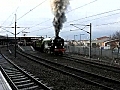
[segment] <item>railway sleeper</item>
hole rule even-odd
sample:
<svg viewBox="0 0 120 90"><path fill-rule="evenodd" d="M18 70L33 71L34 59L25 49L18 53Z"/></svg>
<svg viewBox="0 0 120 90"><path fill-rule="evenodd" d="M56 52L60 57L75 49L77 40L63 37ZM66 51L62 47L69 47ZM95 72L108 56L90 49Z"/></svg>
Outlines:
<svg viewBox="0 0 120 90"><path fill-rule="evenodd" d="M5 70L14 72L18 72L19 70L16 69L4 68Z"/></svg>
<svg viewBox="0 0 120 90"><path fill-rule="evenodd" d="M19 81L21 82L16 82L15 85L17 86L21 86L19 85L23 86L21 85L29 87L34 85L35 83L30 80L30 81L25 82Z"/></svg>
<svg viewBox="0 0 120 90"><path fill-rule="evenodd" d="M21 84L17 85L18 88L22 88L27 87L35 86L35 83L34 82L30 82L30 83Z"/></svg>
<svg viewBox="0 0 120 90"><path fill-rule="evenodd" d="M14 76L9 78L13 78L11 79L23 78L27 76L24 75L20 76Z"/></svg>
<svg viewBox="0 0 120 90"><path fill-rule="evenodd" d="M23 80L30 80L26 77L23 77L23 78L11 79L15 82Z"/></svg>
<svg viewBox="0 0 120 90"><path fill-rule="evenodd" d="M11 77L18 76L22 76L24 74L21 73L19 74L7 74Z"/></svg>
<svg viewBox="0 0 120 90"><path fill-rule="evenodd" d="M36 85L37 86L32 86L28 88L18 89L21 90L31 90L29 89L34 90L32 89L36 90L34 89L40 87ZM43 90L42 88L41 90Z"/></svg>
<svg viewBox="0 0 120 90"><path fill-rule="evenodd" d="M15 72L17 73L13 72L14 73L10 72L5 72L9 75L19 75L21 74L24 75L20 72Z"/></svg>
<svg viewBox="0 0 120 90"><path fill-rule="evenodd" d="M22 73L19 71L17 71L5 70L6 73L13 73L17 74L18 73Z"/></svg>
<svg viewBox="0 0 120 90"><path fill-rule="evenodd" d="M29 80L26 80L22 81L24 80L18 81L15 82L14 80L14 82L15 84L26 83L30 82L32 80L27 79Z"/></svg>
<svg viewBox="0 0 120 90"><path fill-rule="evenodd" d="M10 67L9 68L7 67L3 69L14 71L19 71L17 69Z"/></svg>

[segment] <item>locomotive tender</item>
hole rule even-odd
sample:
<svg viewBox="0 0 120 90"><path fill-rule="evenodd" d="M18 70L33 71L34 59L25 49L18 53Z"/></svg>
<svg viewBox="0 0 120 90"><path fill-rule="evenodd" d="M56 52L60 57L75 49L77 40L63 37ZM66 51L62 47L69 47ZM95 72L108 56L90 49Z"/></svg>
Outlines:
<svg viewBox="0 0 120 90"><path fill-rule="evenodd" d="M48 53L59 54L61 55L65 53L64 43L64 39L60 37L56 36L58 37L52 38L47 38L39 40L34 42L33 47L38 50L42 52Z"/></svg>

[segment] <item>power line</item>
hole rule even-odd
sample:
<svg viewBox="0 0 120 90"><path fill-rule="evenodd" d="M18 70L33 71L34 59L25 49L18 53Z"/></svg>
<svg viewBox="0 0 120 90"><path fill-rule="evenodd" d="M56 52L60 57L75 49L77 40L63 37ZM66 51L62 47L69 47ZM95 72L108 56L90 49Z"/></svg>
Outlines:
<svg viewBox="0 0 120 90"><path fill-rule="evenodd" d="M33 27L26 28L20 31L21 32L25 30L25 29L29 29L37 26L45 22L49 21L49 19L45 21L38 24L31 26ZM37 31L39 30L34 30ZM46 29L45 27L44 29ZM33 32L32 30L31 32Z"/></svg>
<svg viewBox="0 0 120 90"><path fill-rule="evenodd" d="M120 10L120 9L112 10L112 11L104 12L104 13L100 13L95 15L89 16L87 18L94 17L94 16L102 15L102 14L106 14L106 13L114 12L114 11L117 11ZM74 22L74 21L77 21L82 19L86 19L86 17L85 18L77 19L77 20L70 21L66 23L69 23L69 22ZM46 27L46 28L39 29L39 30L44 30L45 29L51 28L52 26ZM75 8L76 9L70 10L72 11L79 8ZM94 2L98 0L93 1ZM87 5L86 3L85 5ZM38 24L37 25L34 25L37 26ZM92 3L92 2L91 2ZM81 6L82 7L82 6ZM79 7L80 8L80 7ZM70 11L69 12L70 12ZM49 20L48 20L49 21ZM42 23L41 23L42 24ZM40 24L39 24L40 25ZM34 27L34 26L33 26ZM32 27L31 27L32 28ZM38 30L37 31L38 31Z"/></svg>
<svg viewBox="0 0 120 90"><path fill-rule="evenodd" d="M105 23L106 24L97 25L95 26L99 26L108 25L120 23L120 21L117 21L117 22Z"/></svg>
<svg viewBox="0 0 120 90"><path fill-rule="evenodd" d="M23 17L28 14L28 13L32 11L42 4L46 1L48 0L44 0L43 2L34 7L35 8L30 9L30 11L29 11L19 18L17 20L21 19ZM18 9L19 7L19 5L15 11L16 11L15 14L16 13ZM5 20L6 22L10 17L11 15ZM13 24L11 21L11 24L9 26ZM12 13L13 15L14 13L14 12ZM22 0L20 0L20 1L21 1ZM13 17L13 19L14 19L14 18ZM12 19L12 21L13 21L13 20ZM8 33L8 30L7 31ZM23 31L23 30L22 29L22 31Z"/></svg>
<svg viewBox="0 0 120 90"><path fill-rule="evenodd" d="M116 24L120 23L120 21L116 21L118 22L113 22L101 24L99 25L94 25L97 26L102 26L109 25ZM67 26L63 28L69 27ZM69 32L67 31L69 30L66 31L65 32ZM63 32L61 33L64 33L64 30ZM76 28L76 30L77 30L77 29Z"/></svg>
<svg viewBox="0 0 120 90"><path fill-rule="evenodd" d="M118 22L113 22L101 24L100 25L96 25L96 26L100 26L109 25L116 24L120 23L120 21L116 21ZM64 31L67 32L69 31ZM62 31L62 33L63 33L63 32Z"/></svg>
<svg viewBox="0 0 120 90"><path fill-rule="evenodd" d="M79 7L73 9L65 13L68 13L80 8L81 8L88 5L97 1L98 0L94 0L94 1L88 3ZM50 19L48 20L47 21L52 20ZM39 24L35 25L36 26ZM40 24L42 24L41 22ZM49 28L49 27L48 26L48 28ZM44 28L43 27L43 29L44 29ZM37 31L38 31L38 30L37 29ZM45 21L45 22L46 22L46 21Z"/></svg>
<svg viewBox="0 0 120 90"><path fill-rule="evenodd" d="M32 11L42 4L46 1L48 0L45 0L33 8L31 9L19 18L16 20L19 20Z"/></svg>
<svg viewBox="0 0 120 90"><path fill-rule="evenodd" d="M87 17L88 18L89 18L101 15L109 13L120 10L120 9L117 9L109 11L101 13L100 13L93 15ZM70 23L76 21L84 19L86 19L86 17L85 17L83 18L79 18L81 19L73 20L65 23ZM50 27L46 27L48 28L52 27L51 25ZM43 29L44 29L44 28L43 27Z"/></svg>
<svg viewBox="0 0 120 90"><path fill-rule="evenodd" d="M83 19L90 18L96 16L102 15L105 14L116 11L120 10L120 9L116 9L114 10L113 10L101 13L93 15L86 17L74 20L67 22L68 23L81 20Z"/></svg>
<svg viewBox="0 0 120 90"><path fill-rule="evenodd" d="M50 26L48 27L37 30L33 30L36 31L43 30L51 28L53 26ZM33 32L32 30L31 32Z"/></svg>
<svg viewBox="0 0 120 90"><path fill-rule="evenodd" d="M11 23L7 26L11 26L13 24L14 18L13 16Z"/></svg>
<svg viewBox="0 0 120 90"><path fill-rule="evenodd" d="M80 8L81 8L88 5L97 1L98 0L94 0L94 1L88 3L84 5L73 9L67 12L68 13ZM18 19L18 20L30 12L31 12L31 10L29 11L23 15L23 16ZM46 0L45 1L41 3L32 9L33 10L34 9L46 1ZM38 24L34 26L30 27L31 28L36 26L42 24L41 22L40 24ZM42 30L50 28L51 27L52 27L51 25L50 27L46 28L42 28L44 29ZM46 22L50 20L52 19L50 19L46 21L44 22ZM37 29L36 31L38 31Z"/></svg>
<svg viewBox="0 0 120 90"><path fill-rule="evenodd" d="M93 19L80 22L81 23L91 21L98 19L104 18L115 15L120 14L120 12L119 12L117 13L116 13L105 16L100 17Z"/></svg>
<svg viewBox="0 0 120 90"><path fill-rule="evenodd" d="M46 1L48 0L44 0L43 2L34 7L35 8L30 9L30 11L29 11L19 18L17 20L21 19L23 17L28 14L28 13L32 11L36 8L42 4ZM12 13L4 22L4 23L15 13L16 13L19 7L20 6L18 6L15 11L15 12ZM12 22L9 26L13 24ZM38 25L37 23L36 27ZM21 0L20 1L21 3ZM13 22L13 19L12 20Z"/></svg>
<svg viewBox="0 0 120 90"><path fill-rule="evenodd" d="M0 28L4 30L5 30L5 31L10 33L13 34L15 33L13 33L8 30L4 28Z"/></svg>
<svg viewBox="0 0 120 90"><path fill-rule="evenodd" d="M43 1L43 2L39 4L35 7L29 11L19 18L18 19L18 20L25 16L26 15L33 10L46 1L47 0ZM85 6L98 0L95 0L95 1L88 3L82 6L76 8L70 11L68 12L70 12L76 9L81 8L84 6ZM52 27L51 25L50 27L44 28L43 29L43 30L48 28ZM19 7L19 5L16 10L16 13L17 11ZM40 24L38 24L34 26L32 26L34 27L38 25ZM12 25L14 23L9 24ZM12 15L14 13L13 11ZM22 0L20 0L20 1L21 1ZM9 15L9 17L10 17L10 16ZM13 17L13 19L14 19L14 18ZM7 22L7 19L6 20ZM12 21L13 21L13 20L12 19ZM41 24L42 24L42 23L41 22ZM31 27L31 28L32 28L32 27Z"/></svg>
<svg viewBox="0 0 120 90"><path fill-rule="evenodd" d="M15 11L12 12L12 14L10 14L6 20L2 23L2 25L15 13L16 13L19 8L20 4L19 4L15 10ZM14 23L12 23L14 19L14 18L13 16L11 23L7 26L10 26ZM13 33L6 29L2 28L4 30L7 32L11 33L12 35ZM20 1L19 3L21 3L21 0Z"/></svg>
<svg viewBox="0 0 120 90"><path fill-rule="evenodd" d="M35 27L48 21L52 19L49 19L45 21L38 24L34 25L29 28L31 28Z"/></svg>
<svg viewBox="0 0 120 90"><path fill-rule="evenodd" d="M120 23L120 21L115 22L105 23L104 24L96 25L97 26L102 26L109 25L116 24ZM68 30L66 31L61 32L61 33L68 32ZM67 26L63 28L69 27ZM120 14L120 13L115 13L118 14ZM115 14L111 14L114 15L115 15ZM78 30L80 29L75 29ZM109 16L111 16L110 14ZM107 16L106 15L106 17L107 17Z"/></svg>
<svg viewBox="0 0 120 90"><path fill-rule="evenodd" d="M83 7L93 3L97 1L98 0L93 0L95 1L92 1L79 7L73 9L67 12L68 13L75 10Z"/></svg>
<svg viewBox="0 0 120 90"><path fill-rule="evenodd" d="M0 25L2 25L14 14L16 13L19 8L20 4L19 4L15 10L15 11L12 12L12 14L10 14L6 20ZM19 3L21 3L21 0L20 1ZM12 22L10 25L13 24Z"/></svg>
<svg viewBox="0 0 120 90"><path fill-rule="evenodd" d="M87 18L88 18L100 15L104 14L115 11L120 10L120 9L116 9L116 10L106 12L94 15L90 16L88 16ZM86 4L77 8L74 9L70 11L67 12L69 12L73 11L81 7L88 5L90 3ZM43 30L53 27L51 26L48 27L40 29L38 30ZM34 26L31 27L31 28L36 26L42 24L41 22L40 24L38 24ZM33 8L32 10L36 8L37 7L39 6L37 4L37 6ZM85 19L86 19L86 17L85 18L82 18L78 20ZM96 1L98 0L94 0L93 2L89 2L92 3ZM75 21L74 19L73 21L69 21L71 22ZM26 13L32 12L30 11ZM19 19L22 18L21 16ZM27 14L23 15L24 16ZM67 23L69 23L68 21ZM45 0L45 1L46 1L47 0ZM48 21L49 21L49 20L48 19ZM45 22L46 22L46 21L45 20Z"/></svg>
<svg viewBox="0 0 120 90"><path fill-rule="evenodd" d="M15 12L16 14L16 12L18 8L17 6L17 8L14 13L13 11L12 14L1 24L3 25Z"/></svg>

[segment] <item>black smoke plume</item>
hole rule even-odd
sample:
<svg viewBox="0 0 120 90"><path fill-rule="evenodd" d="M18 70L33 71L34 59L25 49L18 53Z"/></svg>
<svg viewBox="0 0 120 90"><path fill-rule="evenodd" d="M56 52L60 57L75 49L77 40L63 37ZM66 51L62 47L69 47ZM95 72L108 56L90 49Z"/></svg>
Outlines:
<svg viewBox="0 0 120 90"><path fill-rule="evenodd" d="M63 26L63 23L66 22L67 18L66 20L65 11L66 11L69 4L69 0L51 0L51 6L53 14L54 14L53 25L55 29L55 33L56 37L59 36L59 33Z"/></svg>

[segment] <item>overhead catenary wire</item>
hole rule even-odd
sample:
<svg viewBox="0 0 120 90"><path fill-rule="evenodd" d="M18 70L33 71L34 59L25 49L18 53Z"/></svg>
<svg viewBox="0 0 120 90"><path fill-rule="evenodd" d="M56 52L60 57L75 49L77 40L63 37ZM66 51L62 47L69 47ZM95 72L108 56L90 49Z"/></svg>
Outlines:
<svg viewBox="0 0 120 90"><path fill-rule="evenodd" d="M106 14L117 11L119 11L120 9L117 9L113 10L105 12L100 13L93 15L87 17L87 19L93 17ZM76 21L86 19L86 17L81 18L79 19L66 22L66 23L70 23ZM37 30L34 31L36 31L48 29L53 27L54 26L51 26ZM67 25L67 27L68 27L68 26ZM32 32L33 32L33 31L32 30Z"/></svg>
<svg viewBox="0 0 120 90"><path fill-rule="evenodd" d="M83 7L93 3L99 0L95 0L93 1L92 1L88 3L78 7L71 10L65 13L68 13L77 9L79 9Z"/></svg>
<svg viewBox="0 0 120 90"><path fill-rule="evenodd" d="M12 14L8 16L8 18L0 25L3 25L14 13L13 11Z"/></svg>
<svg viewBox="0 0 120 90"><path fill-rule="evenodd" d="M118 22L114 22L106 23L98 25L93 25L96 26L104 26L107 25L105 26L109 25L116 24L120 23L120 21L116 21ZM119 12L117 13L116 13L109 15L97 18L93 19L94 20L99 19L105 17L112 16L113 15L120 14ZM67 31L61 31L61 33L68 32L70 30L65 30ZM70 25L63 27L64 28L70 27L68 26ZM88 22L86 21L85 21L83 22ZM89 21L91 21L90 19ZM78 29L77 28L77 30L78 30ZM48 32L48 34L49 34L49 33Z"/></svg>
<svg viewBox="0 0 120 90"><path fill-rule="evenodd" d="M117 13L116 13L104 16L93 19L80 22L81 23L85 22L92 21L97 19L106 18L110 16L114 16L115 15L120 14L120 12L119 12Z"/></svg>
<svg viewBox="0 0 120 90"><path fill-rule="evenodd" d="M47 20L37 24L30 27L31 28L35 27L48 21L52 19L49 19Z"/></svg>
<svg viewBox="0 0 120 90"><path fill-rule="evenodd" d="M78 19L67 22L68 23L75 22L73 21L78 21L84 19L93 17L105 14L116 11L119 11L120 9L120 8L118 9L112 10L105 12L100 13L86 17L85 17Z"/></svg>
<svg viewBox="0 0 120 90"><path fill-rule="evenodd" d="M44 0L43 2L34 7L35 8L29 9L31 10L27 12L19 18L17 20L21 19L23 17L28 14L28 13L32 11L36 8L42 4L46 1L48 0ZM93 1L81 6L67 12L67 13L71 12L75 10L83 7L88 5L97 1L98 0L95 0ZM41 23L36 25L35 25L29 28L29 29L38 25L43 24ZM46 29L51 28L53 26L49 26L51 27L43 28L43 30ZM48 19L47 21L49 21ZM11 24L13 24L12 22ZM37 29L36 31L38 31ZM50 18L50 20L51 20L51 19ZM45 20L45 22L46 22L46 21Z"/></svg>
<svg viewBox="0 0 120 90"><path fill-rule="evenodd" d="M46 1L48 0L44 0L44 1L38 4L38 5L31 9L27 12L24 14L19 18L16 20L19 20L25 16L32 11L41 5Z"/></svg>
<svg viewBox="0 0 120 90"><path fill-rule="evenodd" d="M36 30L34 30L34 33L36 31L48 29L54 26L50 26L48 27ZM29 31L32 32L33 32L33 31Z"/></svg>
<svg viewBox="0 0 120 90"><path fill-rule="evenodd" d="M19 20L32 11L42 4L46 1L48 0L44 0L44 1L38 4L38 5L31 9L19 18L16 20ZM21 32L25 30L26 29L19 31ZM14 23L9 24L12 25ZM33 25L33 27L34 27L34 26ZM31 28L32 28L32 27L31 26Z"/></svg>
<svg viewBox="0 0 120 90"><path fill-rule="evenodd" d="M0 28L4 30L5 30L5 31L10 33L13 34L15 33L13 33L8 30L4 28Z"/></svg>
<svg viewBox="0 0 120 90"><path fill-rule="evenodd" d="M73 11L77 9L79 9L92 3L96 2L98 0L94 0L94 1L88 3L79 7L73 9L65 13L68 13ZM50 18L48 21L51 20ZM35 26L37 26L36 24ZM50 27L52 27L51 25ZM41 24L42 24L42 23L41 22ZM38 31L38 30L37 29L37 31Z"/></svg>
<svg viewBox="0 0 120 90"><path fill-rule="evenodd" d="M19 4L16 8L15 11L12 12L8 17L1 25L3 25L11 16L17 12L20 6L21 0L20 0ZM11 24L9 26L13 24L12 22L13 20L12 18Z"/></svg>
<svg viewBox="0 0 120 90"><path fill-rule="evenodd" d="M10 24L7 26L11 26L12 25L14 21L14 17L13 17Z"/></svg>
<svg viewBox="0 0 120 90"><path fill-rule="evenodd" d="M45 0L33 8L31 9L29 9L31 10L27 12L19 18L17 20L21 19L23 17L28 14L28 13L32 11L42 4L46 1L48 0ZM15 13L16 13L19 7L19 5L16 10L14 10L16 11L12 13L5 21L6 21ZM9 26L13 24L11 21L11 24ZM13 22L14 17L12 20ZM20 0L20 1L21 1L22 0ZM22 31L23 31L23 30L22 29Z"/></svg>
<svg viewBox="0 0 120 90"><path fill-rule="evenodd" d="M113 22L101 24L99 25L95 25L98 26L109 25L120 23L120 21L116 21L118 22Z"/></svg>
<svg viewBox="0 0 120 90"><path fill-rule="evenodd" d="M105 12L100 13L93 15L87 17L74 20L67 22L65 23L69 23L82 20L86 20L86 21L83 22L91 21L91 20L87 20L86 19L91 18L93 17L102 15L110 13L117 11L119 11L120 9L114 9L116 10L112 10ZM120 21L116 22L112 22L98 25L95 26L109 25L116 24L120 22ZM106 17L111 16L118 14L120 13L115 13L110 15L100 17L93 19L92 20L94 20ZM52 27L53 26L49 26L49 27L38 29L41 30L48 29ZM72 11L72 10L71 9L71 11ZM74 11L74 10L73 9L73 11ZM38 30L37 29L37 31L38 31Z"/></svg>
<svg viewBox="0 0 120 90"><path fill-rule="evenodd" d="M54 26L50 26L48 27L42 28L36 31L48 29ZM81 20L86 19L86 16L85 18L81 18L78 20L79 19L75 20L70 21L72 22L76 21L79 20L77 21ZM36 25L35 25L30 28L32 28L38 25L43 24L41 23ZM95 16L93 15L94 16L88 16L87 19ZM65 23L69 23L71 22L67 22ZM77 9L76 7L75 11ZM96 16L97 16L99 15L94 15ZM73 11L75 10L70 10ZM103 15L102 13L101 15ZM96 1L97 0L95 0L95 1ZM83 4L83 6L84 6L84 5ZM82 7L82 6L81 5L81 7ZM116 9L116 11L117 11L117 10ZM106 14L106 13L105 12L105 14ZM24 16L23 15L23 17L24 17ZM89 21L90 21L90 20L89 19ZM35 30L34 29L34 31L35 31Z"/></svg>
<svg viewBox="0 0 120 90"><path fill-rule="evenodd" d="M2 25L14 14L17 12L20 6L21 0L20 0L19 4L15 10L15 11L12 12L12 14L10 14L6 20L0 25ZM3 30L12 34L13 34L13 33L6 29L2 28ZM13 23L14 18L13 16L11 23L7 26L11 26Z"/></svg>
<svg viewBox="0 0 120 90"><path fill-rule="evenodd" d="M28 28L26 28L20 31L19 33L27 29L30 29L39 25L42 23L47 22L49 19L45 21L38 24L32 26Z"/></svg>

